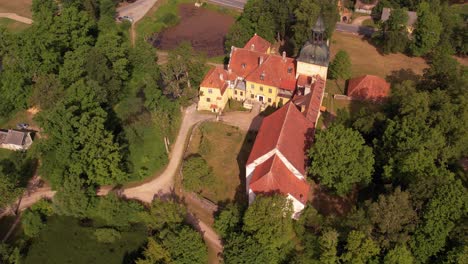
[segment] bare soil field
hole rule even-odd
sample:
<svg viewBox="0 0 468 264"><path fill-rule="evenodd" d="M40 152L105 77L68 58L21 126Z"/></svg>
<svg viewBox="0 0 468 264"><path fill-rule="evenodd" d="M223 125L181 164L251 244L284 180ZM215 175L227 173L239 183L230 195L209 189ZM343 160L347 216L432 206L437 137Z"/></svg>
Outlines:
<svg viewBox="0 0 468 264"><path fill-rule="evenodd" d="M158 48L164 50L169 50L176 47L183 42L186 41L190 42L195 50L205 53L208 57L212 57L224 55L224 39L229 29L234 22L234 18L230 15L224 14L211 10L203 8L198 8L191 4L181 4L179 7L180 22L176 26L169 28L158 34L154 38L153 45Z"/></svg>
<svg viewBox="0 0 468 264"><path fill-rule="evenodd" d="M15 13L21 16L26 16L24 17L32 18L31 8L32 4L32 0L0 0L0 13Z"/></svg>

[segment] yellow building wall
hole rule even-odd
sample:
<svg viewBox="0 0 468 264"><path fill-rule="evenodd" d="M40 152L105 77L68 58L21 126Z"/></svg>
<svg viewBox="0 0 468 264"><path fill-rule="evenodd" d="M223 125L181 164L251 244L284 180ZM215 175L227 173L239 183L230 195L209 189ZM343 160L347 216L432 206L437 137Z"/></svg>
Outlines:
<svg viewBox="0 0 468 264"><path fill-rule="evenodd" d="M300 74L308 76L313 76L317 74L319 74L325 81L327 77L327 75L328 67L317 65L312 64L303 62L297 61L297 74Z"/></svg>
<svg viewBox="0 0 468 264"><path fill-rule="evenodd" d="M201 87L200 86L199 95L199 100L197 108L199 110L203 110L212 111L211 105L214 104L218 106L216 110L216 112L220 111L220 110L224 109L225 106L227 102L229 96L228 95L230 89L226 90L222 96L221 93L220 89L215 88ZM211 93L209 93L209 90L211 90Z"/></svg>
<svg viewBox="0 0 468 264"><path fill-rule="evenodd" d="M280 100L280 97L278 97L278 93L279 89L277 87L260 84L253 82L247 81L246 84L246 99L252 99L258 101L259 101L259 96L263 96L263 102L271 106L277 106ZM287 101L283 99L283 100L284 105ZM269 102L268 98L272 100ZM252 97L253 94L253 99Z"/></svg>

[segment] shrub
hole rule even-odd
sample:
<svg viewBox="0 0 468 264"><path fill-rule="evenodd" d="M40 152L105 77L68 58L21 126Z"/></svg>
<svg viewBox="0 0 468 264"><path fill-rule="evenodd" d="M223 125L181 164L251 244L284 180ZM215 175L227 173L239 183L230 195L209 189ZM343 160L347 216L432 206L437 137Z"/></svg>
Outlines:
<svg viewBox="0 0 468 264"><path fill-rule="evenodd" d="M108 228L99 228L101 229L97 229L94 233L98 242L103 243L113 243L117 240L121 238L121 236L120 232L114 229Z"/></svg>

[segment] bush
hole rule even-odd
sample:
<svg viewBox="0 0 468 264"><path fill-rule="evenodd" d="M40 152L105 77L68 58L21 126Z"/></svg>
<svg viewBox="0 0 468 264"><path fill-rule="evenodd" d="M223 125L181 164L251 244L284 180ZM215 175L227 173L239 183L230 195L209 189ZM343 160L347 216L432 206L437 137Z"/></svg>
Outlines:
<svg viewBox="0 0 468 264"><path fill-rule="evenodd" d="M103 243L113 243L117 240L121 238L121 236L120 232L114 229L108 228L99 228L101 229L97 229L94 233L98 242Z"/></svg>
<svg viewBox="0 0 468 264"><path fill-rule="evenodd" d="M212 169L207 163L205 159L199 155L191 155L185 162L183 168L183 185L185 189L199 193L202 191L202 188L213 184L214 180L212 173Z"/></svg>
<svg viewBox="0 0 468 264"><path fill-rule="evenodd" d="M40 213L36 211L28 210L23 214L23 215L21 219L23 230L26 236L31 237L36 237L45 226L45 223L44 223Z"/></svg>

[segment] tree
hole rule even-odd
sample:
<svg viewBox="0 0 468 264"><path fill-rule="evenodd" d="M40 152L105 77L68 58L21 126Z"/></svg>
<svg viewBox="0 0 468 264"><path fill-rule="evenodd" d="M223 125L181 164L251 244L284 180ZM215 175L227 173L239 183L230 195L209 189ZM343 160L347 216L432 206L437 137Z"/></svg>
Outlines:
<svg viewBox="0 0 468 264"><path fill-rule="evenodd" d="M337 263L339 259L337 255L338 236L339 236L337 232L334 230L330 230L325 232L324 232L319 239L320 251L320 262L323 263L328 264L332 264Z"/></svg>
<svg viewBox="0 0 468 264"><path fill-rule="evenodd" d="M15 247L14 248L5 243L0 243L0 261L1 263L10 264L20 264L21 258L21 256L19 248Z"/></svg>
<svg viewBox="0 0 468 264"><path fill-rule="evenodd" d="M194 51L190 44L185 42L169 53L168 59L168 63L163 67L162 72L163 79L166 86L164 92L174 98L178 98L182 96L187 99L193 98L196 94L194 87L198 87L204 77L205 71L205 57L199 53Z"/></svg>
<svg viewBox="0 0 468 264"><path fill-rule="evenodd" d="M266 13L259 18L258 23L256 26L256 33L257 33L264 38L269 41L274 41L275 37L275 23L271 13Z"/></svg>
<svg viewBox="0 0 468 264"><path fill-rule="evenodd" d="M439 41L442 30L442 25L439 18L437 14L432 11L429 3L424 1L419 4L419 6L417 11L418 15L418 20L414 34L414 40L410 47L412 52L416 56L421 56L426 54L432 50L436 46Z"/></svg>
<svg viewBox="0 0 468 264"><path fill-rule="evenodd" d="M251 235L261 244L266 247L273 249L279 249L286 246L293 236L292 215L292 205L290 200L283 196L279 195L272 196L257 196L254 202L250 205L245 214L243 219L244 221L243 231Z"/></svg>
<svg viewBox="0 0 468 264"><path fill-rule="evenodd" d="M183 226L178 230L176 232L172 231L167 232L161 239L163 245L169 253L174 263L181 264L204 263L208 263L208 258L207 249L199 233L187 226Z"/></svg>
<svg viewBox="0 0 468 264"><path fill-rule="evenodd" d="M219 234L220 234L223 239L228 237L239 229L241 221L241 213L239 207L235 204L230 203L226 206L216 218L215 220L214 227Z"/></svg>
<svg viewBox="0 0 468 264"><path fill-rule="evenodd" d="M406 246L402 246L400 245L391 250L385 255L384 260L384 264L410 264L414 263L414 259L411 253L412 252L408 250Z"/></svg>
<svg viewBox="0 0 468 264"><path fill-rule="evenodd" d="M162 230L166 228L172 229L182 224L185 218L187 213L185 208L180 204L175 201L171 200L167 201L163 201L159 199L154 199L149 210L149 212L141 213L141 218L144 223L151 229L156 230Z"/></svg>
<svg viewBox="0 0 468 264"><path fill-rule="evenodd" d="M296 23L293 27L294 33L294 41L298 47L306 42L311 36L310 30L315 24L318 18L320 11L320 6L315 0L311 0L300 1L299 6L294 10L294 14L296 18Z"/></svg>
<svg viewBox="0 0 468 264"><path fill-rule="evenodd" d="M112 193L104 197L99 198L97 202L94 207L90 209L90 214L93 218L102 220L107 226L122 227L127 227L134 223L137 223L141 221L140 214L143 210L143 206L135 201L126 201L119 198L114 194Z"/></svg>
<svg viewBox="0 0 468 264"><path fill-rule="evenodd" d="M422 222L417 228L410 242L410 246L415 257L419 261L424 262L442 250L445 244L450 231L455 227L455 223L459 220L464 213L466 208L467 194L466 189L459 180L453 180L441 185L435 191L434 195L425 206L422 217Z"/></svg>
<svg viewBox="0 0 468 264"><path fill-rule="evenodd" d="M55 208L58 214L71 216L78 217L87 217L89 214L89 208L93 206L95 191L85 186L85 181L76 176L65 176L61 185L58 189L57 193L54 198L54 202Z"/></svg>
<svg viewBox="0 0 468 264"><path fill-rule="evenodd" d="M143 253L144 258L140 258L134 263L139 264L162 264L171 263L171 259L169 254L166 249L165 249L158 243L152 238L150 238L152 237L148 238L148 242L146 247Z"/></svg>
<svg viewBox="0 0 468 264"><path fill-rule="evenodd" d="M343 263L363 264L367 263L373 258L379 254L380 250L379 246L371 239L367 238L365 234L359 231L351 231L347 238L347 242L345 248L345 253L340 258L345 262Z"/></svg>
<svg viewBox="0 0 468 264"><path fill-rule="evenodd" d="M383 23L383 28L382 32L379 37L382 44L384 53L391 53L404 52L408 44L408 34L406 28L407 23L409 18L406 8L396 8L398 9L393 9L388 20Z"/></svg>
<svg viewBox="0 0 468 264"><path fill-rule="evenodd" d="M311 160L311 164L308 172L319 179L320 184L329 188L341 196L345 195L350 192L355 183L368 184L371 180L371 176L373 169L374 160L371 148L365 145L364 139L358 132L340 125L335 125L324 131L317 132L315 142L309 151L309 156Z"/></svg>
<svg viewBox="0 0 468 264"><path fill-rule="evenodd" d="M64 90L59 80L56 75L45 75L43 76L38 76L34 85L33 86L33 92L30 100L31 100L32 105L37 105L43 110L49 109L58 103L59 100L63 98Z"/></svg>
<svg viewBox="0 0 468 264"><path fill-rule="evenodd" d="M409 192L402 192L398 187L393 194L387 195L380 195L377 201L369 205L368 212L369 218L374 227L374 236L379 243L381 247L386 248L393 246L393 244L403 244L410 238L408 234L414 230L417 219L416 213L412 207L410 196Z"/></svg>
<svg viewBox="0 0 468 264"><path fill-rule="evenodd" d="M238 264L261 263L267 263L271 264L280 263L279 259L278 252L270 249L263 246L256 240L252 237L247 235L244 233L239 233L234 236L232 236L226 241L223 252L223 257L226 264Z"/></svg>
<svg viewBox="0 0 468 264"><path fill-rule="evenodd" d="M39 212L33 211L31 210L27 210L22 216L21 218L21 222L23 230L26 236L31 237L36 237L45 226L45 224Z"/></svg>
<svg viewBox="0 0 468 264"><path fill-rule="evenodd" d="M341 79L346 80L350 78L351 76L351 62L348 53L345 51L341 50L339 51L338 51L334 59L331 63L329 69L329 74L330 78L335 79Z"/></svg>
<svg viewBox="0 0 468 264"><path fill-rule="evenodd" d="M184 174L183 183L184 187L188 190L196 192L200 194L204 187L209 187L214 183L214 179L212 174L212 169L202 157L198 155L193 155L188 158L184 163L183 168L183 176Z"/></svg>
<svg viewBox="0 0 468 264"><path fill-rule="evenodd" d="M255 32L252 23L247 19L242 16L236 21L236 22L229 30L228 34L226 36L225 46L225 50L230 53L231 47L243 47L251 37L252 37Z"/></svg>

